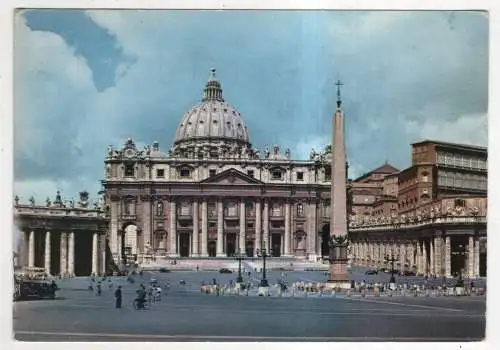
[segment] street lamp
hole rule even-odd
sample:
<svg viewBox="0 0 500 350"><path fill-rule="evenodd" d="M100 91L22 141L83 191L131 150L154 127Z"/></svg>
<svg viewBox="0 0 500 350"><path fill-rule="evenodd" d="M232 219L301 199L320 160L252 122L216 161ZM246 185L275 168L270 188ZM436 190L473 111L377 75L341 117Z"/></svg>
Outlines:
<svg viewBox="0 0 500 350"><path fill-rule="evenodd" d="M389 257L387 254L385 257L385 262L391 262L391 277L389 282L392 283L396 283L396 281L394 275L394 263L399 259L395 257L394 258L394 254L390 254L392 255L389 259Z"/></svg>
<svg viewBox="0 0 500 350"><path fill-rule="evenodd" d="M269 286L268 282L266 278L266 259L267 257L271 257L272 252L271 250L267 251L266 249L257 249L257 251L256 252L258 257L262 257L263 259L263 271L262 278L260 283L260 287L267 287Z"/></svg>
<svg viewBox="0 0 500 350"><path fill-rule="evenodd" d="M236 283L242 283L243 281L242 273L241 268L241 264L245 257L244 256L241 252L241 249L238 249L238 252L234 254L235 259L238 260L238 275L236 279Z"/></svg>

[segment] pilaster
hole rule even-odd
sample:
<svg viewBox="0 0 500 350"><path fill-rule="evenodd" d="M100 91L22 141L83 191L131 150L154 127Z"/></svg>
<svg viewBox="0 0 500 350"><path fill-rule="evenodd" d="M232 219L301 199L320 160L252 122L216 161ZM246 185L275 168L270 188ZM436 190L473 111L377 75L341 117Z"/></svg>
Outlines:
<svg viewBox="0 0 500 350"><path fill-rule="evenodd" d="M223 215L223 203L222 199L218 199L217 204L217 235L216 252L216 256L221 257L225 256L224 252L224 248L223 241L224 240L223 233L224 218Z"/></svg>
<svg viewBox="0 0 500 350"><path fill-rule="evenodd" d="M199 234L200 236L199 227L199 203L197 199L196 198L193 202L193 221L192 242L192 253L191 255L195 257L199 256Z"/></svg>
<svg viewBox="0 0 500 350"><path fill-rule="evenodd" d="M291 241L291 237L290 226L291 225L290 218L290 203L288 200L285 205L285 222L284 243L284 255L286 256L290 256L291 254L290 245Z"/></svg>
<svg viewBox="0 0 500 350"><path fill-rule="evenodd" d="M246 254L246 248L245 250L246 244L246 213L245 200L243 197L240 201L239 205L240 209L239 214L239 250L240 254Z"/></svg>
<svg viewBox="0 0 500 350"><path fill-rule="evenodd" d="M202 232L201 241L202 239L201 246L201 256L203 257L207 257L208 255L208 206L207 202L205 198L203 198L202 205Z"/></svg>

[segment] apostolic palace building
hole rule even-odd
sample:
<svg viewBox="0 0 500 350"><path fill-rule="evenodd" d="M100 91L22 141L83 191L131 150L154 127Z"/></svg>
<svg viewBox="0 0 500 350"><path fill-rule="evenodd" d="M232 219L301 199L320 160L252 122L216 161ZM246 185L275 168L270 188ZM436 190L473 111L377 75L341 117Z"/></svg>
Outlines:
<svg viewBox="0 0 500 350"><path fill-rule="evenodd" d="M243 117L237 109L224 100L221 86L213 69L200 102L193 106L180 120L171 148L163 150L157 142L140 150L130 137L120 149L108 148L105 160L105 178L103 182L103 203L94 207L99 214L94 221L106 223L84 228L97 234L93 236L67 227L64 235L57 233L44 241L49 229L42 225L52 220L47 218L55 203L41 205L16 203L16 224L25 233L20 256L21 265L45 267L51 274L68 273L67 243L61 243L57 251L50 247L71 236L73 262L76 250L81 249L96 253L78 253L85 260L79 273L73 266L72 274L102 273L107 258L117 262L149 256L172 258L195 258L230 257L239 252L253 258L263 248L276 257L302 258L317 261L328 256L328 241L330 232L331 145L320 152L312 151L308 160L295 160L289 150L275 146L259 150L253 146ZM350 240L349 256L352 264L377 267L386 266L389 259L395 258L399 269L413 270L419 274L444 275L448 276L461 272L467 276L486 275L487 148L433 141L422 141L411 145L412 161L408 168L400 170L387 163L357 179L347 180L348 201L347 212ZM26 211L45 219L36 221L26 219ZM90 209L82 209L78 215L90 215ZM57 208L68 208L67 204L58 202ZM105 254L105 240L110 251L109 255Z"/></svg>

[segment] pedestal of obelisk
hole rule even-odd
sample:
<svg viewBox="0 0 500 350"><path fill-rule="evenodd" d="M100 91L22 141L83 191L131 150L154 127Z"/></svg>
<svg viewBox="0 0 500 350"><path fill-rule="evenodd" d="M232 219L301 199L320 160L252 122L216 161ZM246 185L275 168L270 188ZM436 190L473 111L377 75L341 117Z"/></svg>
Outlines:
<svg viewBox="0 0 500 350"><path fill-rule="evenodd" d="M330 265L327 285L331 288L350 289L351 285L347 273L347 267L348 259L347 255L348 241L347 212L347 193L346 184L347 180L346 167L346 155L344 137L344 123L340 97L340 87L341 83L337 82L338 89L337 94L338 98L337 103L337 108L332 119L332 131L331 192L330 235L329 247L330 252L329 257Z"/></svg>

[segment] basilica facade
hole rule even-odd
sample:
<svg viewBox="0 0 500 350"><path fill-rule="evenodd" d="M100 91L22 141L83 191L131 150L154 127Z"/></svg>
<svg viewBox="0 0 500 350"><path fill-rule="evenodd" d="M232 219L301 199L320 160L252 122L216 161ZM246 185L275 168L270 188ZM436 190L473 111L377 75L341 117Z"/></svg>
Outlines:
<svg viewBox="0 0 500 350"><path fill-rule="evenodd" d="M106 195L106 208L110 220L109 243L115 261L122 261L124 257L136 257L144 254L172 257L227 257L239 253L252 257L265 250L270 255L313 259L328 254L331 174L331 146L320 152L312 151L309 160L294 160L289 149L283 150L276 146L260 150L252 146L250 134L243 117L236 108L224 100L221 86L213 70L205 86L201 102L193 106L180 120L172 146L165 152L161 150L158 141L139 150L132 138L127 139L123 146L117 149L110 147L106 153L104 187Z"/></svg>

